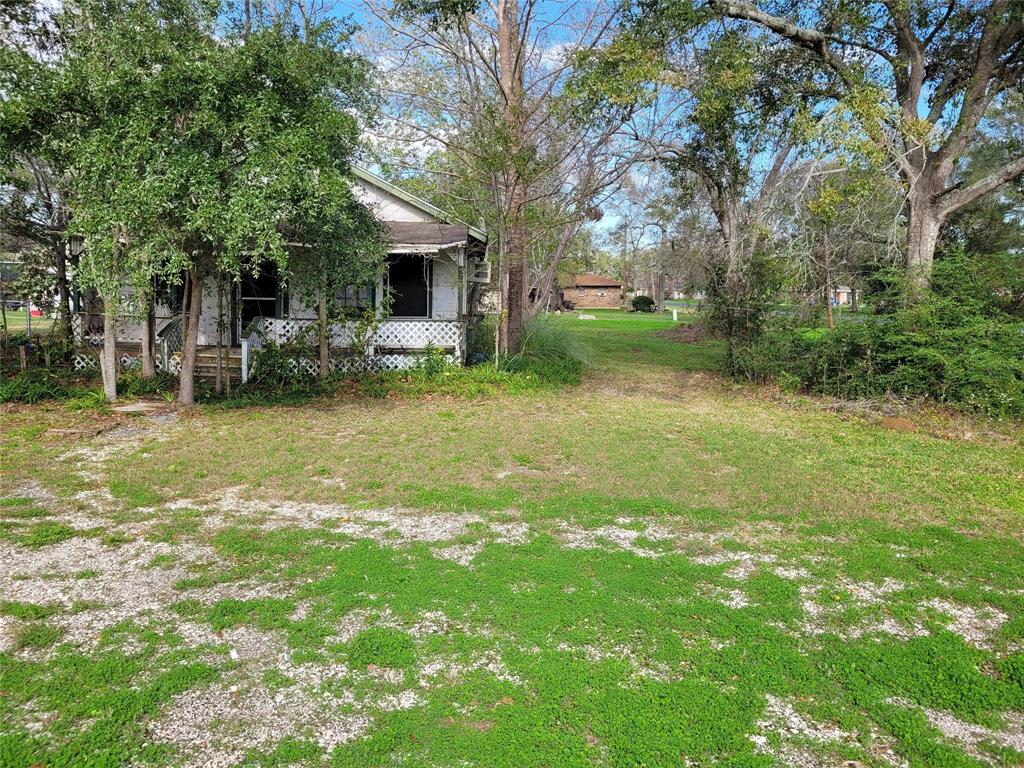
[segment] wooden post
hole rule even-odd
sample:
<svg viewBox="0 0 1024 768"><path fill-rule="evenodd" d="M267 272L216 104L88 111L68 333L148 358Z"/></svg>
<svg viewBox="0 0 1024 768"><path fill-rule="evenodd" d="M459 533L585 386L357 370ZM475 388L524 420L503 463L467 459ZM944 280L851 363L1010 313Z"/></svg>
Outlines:
<svg viewBox="0 0 1024 768"><path fill-rule="evenodd" d="M20 365L21 371L25 371L27 367L26 354L26 349L25 345L20 345L19 347Z"/></svg>

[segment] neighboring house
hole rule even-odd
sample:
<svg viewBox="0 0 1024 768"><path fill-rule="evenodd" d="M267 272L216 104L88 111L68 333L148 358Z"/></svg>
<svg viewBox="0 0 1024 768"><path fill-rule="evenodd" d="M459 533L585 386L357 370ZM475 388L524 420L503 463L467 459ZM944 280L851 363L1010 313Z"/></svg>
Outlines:
<svg viewBox="0 0 1024 768"><path fill-rule="evenodd" d="M389 316L382 320L366 351L377 368L408 368L428 346L440 348L456 361L464 362L467 326L471 308L472 288L491 279L485 255L486 234L372 173L354 167L357 195L389 229L392 243L384 275L374 284L348 286L337 298L344 307L380 309L381 299L388 291L393 299ZM290 294L274 268L266 268L256 276L244 276L240 283L217 284L210 279L204 287L199 329L200 373L208 367L203 360L219 342L232 347L235 369L241 363L244 379L250 351L269 341L283 345L306 333L315 334L316 307ZM157 361L161 369L175 370L180 363L180 307L159 304L156 309ZM352 324L336 323L331 332L332 367L343 368L352 357ZM142 338L141 322L119 323L117 335L121 364L131 365ZM85 347L102 346L102 318L78 312L75 317L76 342ZM83 348L75 360L79 368L95 366L95 353ZM306 359L295 363L311 373L319 369L317 359Z"/></svg>
<svg viewBox="0 0 1024 768"><path fill-rule="evenodd" d="M564 300L572 302L579 308L620 308L622 301L622 283L615 279L593 274L576 275L568 284L562 286Z"/></svg>
<svg viewBox="0 0 1024 768"><path fill-rule="evenodd" d="M848 286L838 286L832 290L832 302L833 306L846 306L852 304L852 289Z"/></svg>

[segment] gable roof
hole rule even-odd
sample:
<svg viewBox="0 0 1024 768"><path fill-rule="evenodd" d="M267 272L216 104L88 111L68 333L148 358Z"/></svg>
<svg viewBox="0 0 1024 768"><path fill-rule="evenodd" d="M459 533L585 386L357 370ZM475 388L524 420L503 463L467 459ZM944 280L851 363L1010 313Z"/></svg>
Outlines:
<svg viewBox="0 0 1024 768"><path fill-rule="evenodd" d="M482 242L486 242L487 237L484 231L459 220L453 216L423 199L401 188L378 175L358 166L352 166L353 175L360 179L385 190L390 194L419 209L443 223L449 225L461 226L466 234ZM388 222L392 228L395 222ZM436 226L434 225L421 225L425 226ZM396 241L400 240L396 236ZM463 241L467 238L463 237Z"/></svg>
<svg viewBox="0 0 1024 768"><path fill-rule="evenodd" d="M563 287L569 288L606 287L611 287L622 288L622 283L615 279L599 275L589 273L575 276Z"/></svg>

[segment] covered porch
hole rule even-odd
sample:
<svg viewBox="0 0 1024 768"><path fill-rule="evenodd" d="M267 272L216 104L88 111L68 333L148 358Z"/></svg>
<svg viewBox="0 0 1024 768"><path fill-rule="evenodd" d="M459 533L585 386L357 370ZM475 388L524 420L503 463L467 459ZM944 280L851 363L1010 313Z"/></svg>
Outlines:
<svg viewBox="0 0 1024 768"><path fill-rule="evenodd" d="M471 287L490 279L481 243L462 225L400 222L390 224L393 243L385 268L376 282L344 287L334 299L335 305L351 311L350 316L377 315L372 324L353 320L333 322L329 334L331 370L411 368L427 349L436 349L456 363L464 362ZM227 365L231 376L246 381L257 352L270 344L296 348L295 369L314 375L319 372L319 356L301 353L301 349L316 349L319 326L315 304L289 292L286 280L271 266L230 284L206 281L200 316L198 362L200 375L211 375L217 366L216 350L222 350L220 366ZM178 373L181 359L181 304L157 304L155 311L156 364L159 371ZM77 350L75 365L80 369L98 367L98 351L103 341L101 315L77 312L73 320ZM118 359L125 369L139 364L143 324L132 317L115 324Z"/></svg>

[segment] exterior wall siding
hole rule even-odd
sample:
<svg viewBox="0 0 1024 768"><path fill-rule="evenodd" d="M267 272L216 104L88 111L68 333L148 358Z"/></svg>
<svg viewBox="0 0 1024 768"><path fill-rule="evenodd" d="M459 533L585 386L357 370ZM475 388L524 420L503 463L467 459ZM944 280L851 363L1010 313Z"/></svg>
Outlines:
<svg viewBox="0 0 1024 768"><path fill-rule="evenodd" d="M619 308L621 304L621 289L614 287L591 287L586 288L566 288L563 293L566 300L574 302L577 308Z"/></svg>
<svg viewBox="0 0 1024 768"><path fill-rule="evenodd" d="M360 180L353 188L355 195L374 212L377 217L382 221L431 223L434 219L418 208L388 192L368 182Z"/></svg>

